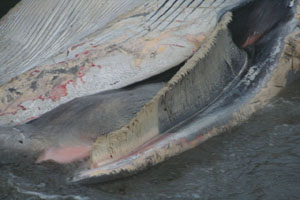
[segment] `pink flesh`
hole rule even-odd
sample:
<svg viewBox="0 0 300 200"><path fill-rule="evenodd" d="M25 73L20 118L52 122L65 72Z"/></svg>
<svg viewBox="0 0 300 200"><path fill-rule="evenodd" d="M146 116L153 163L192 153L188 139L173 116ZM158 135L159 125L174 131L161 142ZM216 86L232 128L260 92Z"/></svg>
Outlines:
<svg viewBox="0 0 300 200"><path fill-rule="evenodd" d="M261 38L262 34L257 34L259 35L253 35L249 36L245 42L242 46L244 49L246 47L254 44Z"/></svg>
<svg viewBox="0 0 300 200"><path fill-rule="evenodd" d="M39 157L36 162L36 163L40 163L46 161L53 161L57 163L64 164L69 163L80 160L84 158L89 156L89 154L92 148L91 146L70 146L68 147L64 147L50 148L44 151Z"/></svg>

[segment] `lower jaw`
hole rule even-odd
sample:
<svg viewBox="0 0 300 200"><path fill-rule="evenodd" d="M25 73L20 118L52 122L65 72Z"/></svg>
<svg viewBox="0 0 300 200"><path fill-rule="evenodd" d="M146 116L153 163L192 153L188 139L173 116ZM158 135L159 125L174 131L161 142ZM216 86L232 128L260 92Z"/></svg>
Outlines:
<svg viewBox="0 0 300 200"><path fill-rule="evenodd" d="M295 53L295 41L300 41L296 27L298 22L295 18L279 24L265 35L252 47L247 47L247 56L244 50L239 50L243 61L238 63L239 66L230 66L235 69L239 69L235 76L217 96L210 101L210 103L191 115L170 128L161 132L155 133L153 137L137 147L129 150L125 153L113 160L107 161L92 160L91 167L81 171L68 181L84 183L104 182L131 175L136 173L149 167L162 162L171 157L193 148L211 137L216 135L239 124L249 118L250 115L262 107L295 77L293 74L299 74L295 68L294 63L295 59L299 62L298 56ZM225 28L217 33L215 44L208 53L207 59L214 59L214 57L209 58L209 54L219 49L224 47L220 45L224 37L231 37L230 31L239 31ZM237 48L233 41L236 38L226 38ZM226 57L226 55L221 55L221 57Z"/></svg>

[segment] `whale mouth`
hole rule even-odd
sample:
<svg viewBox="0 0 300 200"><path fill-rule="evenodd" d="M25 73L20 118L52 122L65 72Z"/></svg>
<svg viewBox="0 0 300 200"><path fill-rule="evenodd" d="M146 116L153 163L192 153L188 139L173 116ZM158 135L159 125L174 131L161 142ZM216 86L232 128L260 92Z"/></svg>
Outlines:
<svg viewBox="0 0 300 200"><path fill-rule="evenodd" d="M296 30L298 20L293 18L295 11L294 1L279 1L275 3L269 0L254 0L229 10L232 14L232 20L225 19L231 14L227 13L221 18L214 34L213 43L208 49L200 48L191 59L184 63L174 74L167 86L158 93L126 127L97 139L92 149L89 167L76 173L69 181L83 183L96 183L108 181L131 175L163 161L182 152L190 149L203 142L209 138L244 121L254 112L261 107L292 79L289 75L293 67L286 60L288 43L287 39L288 35ZM134 144L130 139L134 136L139 136L140 143ZM211 70L202 68L209 65Z"/></svg>
<svg viewBox="0 0 300 200"><path fill-rule="evenodd" d="M211 137L243 122L254 112L263 106L287 84L295 79L299 78L299 30L297 26L300 20L292 17L296 14L296 6L299 2L291 0L244 0L230 7L232 1L205 1L201 0L177 1L161 1L162 5L156 10L147 3L149 13L137 9L128 16L118 18L106 27L99 38L92 34L92 44L66 39L72 47L47 60L39 66L17 76L10 81L10 76L15 77L14 73L0 79L1 94L0 115L0 147L38 153L43 152L36 162L41 162L49 160L60 163L72 163L73 168L77 168L77 173L67 181L79 183L99 183L129 176L192 148ZM140 55L136 48L133 53L127 50L140 42L144 42L142 47L147 49L131 64L148 76L138 78L133 81L120 84L114 75L107 83L108 88L99 92L99 80L103 71L102 62L108 65L104 70L111 70L119 64L109 65L108 58L115 55L127 62L127 55ZM35 52L38 48L26 48L22 51L18 51L20 44L16 44L15 49L8 45L8 52L16 52L21 60L3 59L13 66L14 60L23 63L33 61L30 56L25 59L28 53L39 53L38 58L46 58L40 55L48 56L44 38L39 41L29 36L30 45L39 44L45 49ZM198 25L211 35L192 35L184 33L174 41L178 23L183 24L180 28ZM163 62L162 69L153 69L151 76L146 65L139 68L143 61L157 67L161 63L151 63L167 56L176 54L180 59L168 59L168 63ZM100 47L101 39L114 38L118 41L128 34L133 39L121 46L109 46L111 41L104 47ZM202 17L207 16L212 23L204 27L202 23L195 22L192 16L185 22L175 18L181 15L193 16L193 12ZM144 16L150 17L143 26L131 26L143 30L142 34L153 36L154 40L149 41L148 37L135 38L138 34L130 26L132 22L143 22ZM3 22L9 25L19 9L31 10L30 5L22 1ZM128 2L132 1L137 7L148 0L125 0L127 8L116 13L116 17L125 13L132 7ZM166 29L171 32L172 41L168 35L162 34L161 43L157 43L156 36ZM127 32L119 37L110 33L114 30ZM146 47L158 45L157 52L150 52ZM221 5L220 9L204 7L208 5ZM56 9L54 0L46 5ZM43 7L36 1L39 14ZM69 5L63 4L68 8L76 5L75 1ZM176 52L162 54L157 53L171 50ZM95 75L95 86L89 79ZM4 37L4 43L13 41ZM215 13L220 13L219 18L215 19ZM54 47L61 47L56 40ZM120 73L116 70L105 74ZM84 162L73 163L80 159ZM65 26L59 23L57 28ZM159 75L143 80L156 74ZM180 12L180 6L185 7ZM12 26L19 28L20 24ZM38 36L44 36L37 31ZM36 28L29 31L40 30ZM49 46L51 42L45 41Z"/></svg>

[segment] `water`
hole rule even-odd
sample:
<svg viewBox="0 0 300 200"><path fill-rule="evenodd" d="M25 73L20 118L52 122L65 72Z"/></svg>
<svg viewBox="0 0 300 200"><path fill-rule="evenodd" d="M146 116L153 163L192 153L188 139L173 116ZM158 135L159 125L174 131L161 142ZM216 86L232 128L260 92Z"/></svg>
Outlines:
<svg viewBox="0 0 300 200"><path fill-rule="evenodd" d="M14 154L1 150L0 171L0 199L66 199L70 200L103 199L150 199L231 199L280 199L284 200L291 199L300 199L300 80L288 87L267 106L251 117L249 121L232 130L213 138L196 148L137 175L120 180L104 184L88 185L71 185L66 183L65 179L71 173L72 165L62 166L49 163L45 165L34 165L32 158L19 154Z"/></svg>

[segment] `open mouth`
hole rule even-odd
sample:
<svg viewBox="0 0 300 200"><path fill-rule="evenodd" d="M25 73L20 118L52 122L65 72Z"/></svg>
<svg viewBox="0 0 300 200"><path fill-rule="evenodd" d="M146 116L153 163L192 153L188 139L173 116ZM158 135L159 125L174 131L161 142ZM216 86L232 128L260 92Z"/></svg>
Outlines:
<svg viewBox="0 0 300 200"><path fill-rule="evenodd" d="M292 79L289 74L293 69L292 64L287 61L288 42L286 37L296 29L298 21L293 18L295 11L292 1L281 1L275 2L267 0L255 0L227 11L233 11L223 15L218 24L210 40L206 41L198 51L177 70L174 74L165 87L161 89L151 101L147 103L131 122L119 130L112 132L107 135L99 137L94 144L89 168L81 171L72 178L72 182L103 182L130 175L163 161L182 152L192 148L211 137L244 121L254 112L261 107Z"/></svg>
<svg viewBox="0 0 300 200"><path fill-rule="evenodd" d="M80 18L75 17L71 29L68 23L60 23L64 18L52 21L56 32L49 35L34 31L50 29L42 23L32 24L32 35L20 41L25 43L24 48L18 42L2 55L16 51L14 57L6 56L3 65L7 65L7 76L0 75L0 126L8 126L0 129L0 146L13 146L16 140L16 149L21 149L25 146L40 152L46 150L39 158L38 162L50 160L66 163L89 157L89 161L68 181L82 183L103 182L131 175L195 147L206 140L245 121L250 115L263 106L289 82L299 77L299 35L297 13L296 9L298 2L292 0L210 1L201 0L179 1L169 1L125 0L120 8L120 2L114 1L101 5L108 9L117 9L111 14L115 21L97 12L96 6L90 6L88 12L83 8L82 12L92 20L97 19L87 31L79 34L76 30L86 30ZM72 6L82 8L75 3L62 1L61 7L49 0L49 5L58 13L70 12L69 17L75 16ZM30 10L33 6L24 2L14 12ZM45 6L36 1L37 15ZM3 37L4 44L13 42L17 37L12 39ZM13 29L23 24L15 25L13 18L7 17L8 22L13 21ZM46 20L48 13L41 13L41 19ZM65 44L72 46L64 50ZM22 66L29 67L25 71ZM23 27L27 31L28 25ZM33 48L26 48L30 44Z"/></svg>

